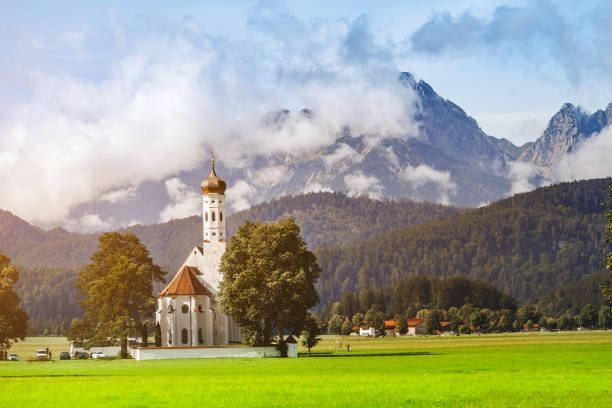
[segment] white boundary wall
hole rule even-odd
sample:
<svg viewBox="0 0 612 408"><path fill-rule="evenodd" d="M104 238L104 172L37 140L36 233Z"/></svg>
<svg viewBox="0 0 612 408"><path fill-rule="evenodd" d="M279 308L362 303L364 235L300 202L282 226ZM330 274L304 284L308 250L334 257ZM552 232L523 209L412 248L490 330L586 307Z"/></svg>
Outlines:
<svg viewBox="0 0 612 408"><path fill-rule="evenodd" d="M153 347L145 348L143 347L134 349L134 359L139 360L177 359L194 358L251 358L274 357L280 357L280 352L274 347L257 347L235 346L227 346L223 347ZM294 347L289 347L288 354L289 357L297 357L297 345L295 345L295 350L290 350Z"/></svg>

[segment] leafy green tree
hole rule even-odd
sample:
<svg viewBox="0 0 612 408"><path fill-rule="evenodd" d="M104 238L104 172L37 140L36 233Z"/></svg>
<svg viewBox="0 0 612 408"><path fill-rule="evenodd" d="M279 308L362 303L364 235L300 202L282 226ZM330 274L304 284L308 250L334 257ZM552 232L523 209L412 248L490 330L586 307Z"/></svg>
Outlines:
<svg viewBox="0 0 612 408"><path fill-rule="evenodd" d="M223 312L231 316L237 324L248 331L259 334L258 339L264 344L270 344L273 327L278 330L279 344L284 343L284 331L289 330L298 333L303 329L308 314L308 310L317 304L319 299L315 287L315 283L321 272L314 255L308 249L300 234L300 228L292 219L288 218L279 223L261 224L247 221L230 240L221 260L220 271L224 277L220 285L220 305Z"/></svg>
<svg viewBox="0 0 612 408"><path fill-rule="evenodd" d="M99 238L99 250L91 256L91 263L80 270L75 284L86 299L77 302L86 310L80 322L80 332L70 334L73 338L88 332L94 332L93 338L87 340L94 342L104 342L118 337L121 341L121 358L127 358L127 339L130 332L138 333L144 320L154 313L155 299L152 294L154 282L164 282L164 273L152 260L146 247L141 243L135 234L127 232L123 235L117 232L103 233Z"/></svg>
<svg viewBox="0 0 612 408"><path fill-rule="evenodd" d="M4 255L0 253L0 351L7 351L15 341L24 340L28 327L27 323L29 315L20 308L20 299L14 291L12 286L19 280L19 273L16 267L10 265L10 259Z"/></svg>
<svg viewBox="0 0 612 408"><path fill-rule="evenodd" d="M406 334L408 330L406 319L403 315L399 314L395 317L397 324L396 329L399 334Z"/></svg>
<svg viewBox="0 0 612 408"><path fill-rule="evenodd" d="M601 306L601 307L598 314L599 319L598 320L599 326L606 330L612 325L612 308L609 306Z"/></svg>
<svg viewBox="0 0 612 408"><path fill-rule="evenodd" d="M313 316L309 314L306 319L302 333L302 345L308 349L308 354L310 358L311 352L311 348L313 348L318 344L321 339L317 336L320 334L320 328L317 321Z"/></svg>
<svg viewBox="0 0 612 408"><path fill-rule="evenodd" d="M333 315L329 323L328 328L328 334L340 334L342 330L343 320L341 315L337 314Z"/></svg>
<svg viewBox="0 0 612 408"><path fill-rule="evenodd" d="M428 334L434 334L441 329L440 323L444 317L442 311L437 309L432 309L434 310L430 310L425 314L424 321L425 328Z"/></svg>
<svg viewBox="0 0 612 408"><path fill-rule="evenodd" d="M598 316L597 312L593 305L587 303L582 309L579 316L579 321L582 327L588 327L592 327L591 328L597 324Z"/></svg>
<svg viewBox="0 0 612 408"><path fill-rule="evenodd" d="M346 318L343 323L342 327L341 328L341 334L344 335L349 335L352 331L352 327L353 327L349 319L347 318Z"/></svg>
<svg viewBox="0 0 612 408"><path fill-rule="evenodd" d="M360 324L364 319L364 314L362 313L356 313L352 318L352 322L353 326L356 326Z"/></svg>
<svg viewBox="0 0 612 408"><path fill-rule="evenodd" d="M385 319L385 315L384 313L379 311L374 313L373 322L372 321L374 329L375 327L376 333L376 337L384 337L386 333Z"/></svg>
<svg viewBox="0 0 612 408"><path fill-rule="evenodd" d="M516 317L521 327L529 320L533 322L538 322L540 318L540 314L537 310L536 306L532 304L526 304L517 310Z"/></svg>
<svg viewBox="0 0 612 408"><path fill-rule="evenodd" d="M488 323L487 318L487 313L482 310L478 311L476 311L471 314L469 318L469 322L471 326L475 328L478 331L483 332L481 331L486 331L488 325L486 324Z"/></svg>
<svg viewBox="0 0 612 408"><path fill-rule="evenodd" d="M513 310L505 309L501 311L497 327L498 330L504 332L511 331L513 328L513 323L515 319L515 314L511 311Z"/></svg>

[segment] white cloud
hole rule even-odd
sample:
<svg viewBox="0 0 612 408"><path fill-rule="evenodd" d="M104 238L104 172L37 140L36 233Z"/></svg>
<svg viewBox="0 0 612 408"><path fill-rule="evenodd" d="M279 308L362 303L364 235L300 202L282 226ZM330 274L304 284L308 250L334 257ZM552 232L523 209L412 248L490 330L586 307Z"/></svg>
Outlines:
<svg viewBox="0 0 612 408"><path fill-rule="evenodd" d="M537 176L538 173L536 168L532 164L525 162L514 161L509 163L508 172L508 177L512 184L509 195L530 191L537 187L530 180Z"/></svg>
<svg viewBox="0 0 612 408"><path fill-rule="evenodd" d="M332 192L334 191L330 188L317 182L311 182L306 185L302 191L302 193L317 192Z"/></svg>
<svg viewBox="0 0 612 408"><path fill-rule="evenodd" d="M64 222L65 227L69 230L77 230L86 233L100 232L105 230L109 230L112 224L113 220L111 219L104 220L97 214L93 214L89 213L83 215L77 219L69 219Z"/></svg>
<svg viewBox="0 0 612 408"><path fill-rule="evenodd" d="M179 219L189 217L189 216L201 214L201 196L195 192L191 186L188 186L178 178L172 178L165 181L165 185L167 193L171 200L171 203L164 208L160 214L160 220L164 222L173 219Z"/></svg>
<svg viewBox="0 0 612 408"><path fill-rule="evenodd" d="M449 171L440 171L423 164L416 167L408 166L400 173L400 179L410 184L415 188L419 188L429 183L433 184L438 191L439 195L438 203L446 204L450 204L450 197L457 193L457 184L451 180L451 175Z"/></svg>
<svg viewBox="0 0 612 408"><path fill-rule="evenodd" d="M324 156L323 159L325 164L327 168L331 168L341 163L345 163L348 165L361 162L363 158L359 153L350 146L344 143L340 143L339 147L331 153Z"/></svg>
<svg viewBox="0 0 612 408"><path fill-rule="evenodd" d="M579 148L574 152L565 155L557 165L553 169L553 176L560 181L564 181L608 177L612 176L612 160L610 159L612 155L612 127L608 126L601 133L592 135L589 139L585 140Z"/></svg>
<svg viewBox="0 0 612 408"><path fill-rule="evenodd" d="M111 29L117 31L115 53L109 65L100 68L102 79L67 73L57 74L44 66L23 73L23 85L29 99L16 104L0 118L0 207L14 212L32 222L44 223L65 222L76 206L99 199L112 202L130 199L135 188L145 181L159 181L199 167L209 148L214 147L227 166L247 167L258 155L301 155L333 143L349 123L353 134L365 134L374 139L391 136L410 137L419 133L413 121L416 97L413 90L398 85L398 73L389 46L375 41L364 16L353 22L345 20L298 20L280 6L255 8L249 19L248 36L238 41L209 34L192 19L170 27L151 21L142 23L137 30L128 29L115 20ZM87 42L88 27L82 26L63 39L73 45L63 50L76 56L94 53L94 46ZM164 209L162 218L182 216L193 212L194 206L188 202L174 202ZM292 111L279 126L266 126L260 122L266 114L285 106ZM243 208L252 198L246 191L237 207ZM23 52L43 53L46 47L33 47ZM299 110L305 107L312 109L312 115L301 114ZM276 168L272 178L282 175Z"/></svg>
<svg viewBox="0 0 612 408"><path fill-rule="evenodd" d="M344 176L344 182L348 189L349 195L365 195L373 199L381 199L384 188L379 179L374 176L369 176L358 170L357 172Z"/></svg>
<svg viewBox="0 0 612 408"><path fill-rule="evenodd" d="M247 173L249 178L253 184L260 186L270 187L275 185L279 182L290 178L291 174L288 167L280 165L280 166L267 167L257 171L248 171Z"/></svg>
<svg viewBox="0 0 612 408"><path fill-rule="evenodd" d="M239 211L247 209L251 206L252 201L256 195L257 190L246 181L244 180L239 180L226 190L227 202L231 205L234 210Z"/></svg>
<svg viewBox="0 0 612 408"><path fill-rule="evenodd" d="M114 203L123 202L133 198L136 196L136 191L137 191L136 187L128 186L129 187L115 189L107 192L101 195L100 198L101 201L106 201L110 203Z"/></svg>

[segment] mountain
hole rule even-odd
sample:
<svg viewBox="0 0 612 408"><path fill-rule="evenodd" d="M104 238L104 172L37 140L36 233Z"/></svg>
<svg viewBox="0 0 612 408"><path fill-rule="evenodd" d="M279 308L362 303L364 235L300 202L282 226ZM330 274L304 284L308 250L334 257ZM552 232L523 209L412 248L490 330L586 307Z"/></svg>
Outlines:
<svg viewBox="0 0 612 408"><path fill-rule="evenodd" d="M274 154L255 157L246 164L224 163L223 157L217 162L218 172L229 184L228 201L233 211L283 196L314 191L330 191L358 193L380 198L403 198L462 206L477 206L506 197L513 191L514 175L511 170L514 163L529 163L537 172L524 185L541 185L556 181L552 173L554 165L566 154L580 148L582 142L611 122L612 105L591 115L570 104L565 104L551 120L547 128L539 138L522 146L486 134L474 119L458 105L436 93L433 87L423 80L417 80L412 74L405 72L399 75L398 87L406 90L406 98L416 98L417 114L413 119L418 125L418 133L409 135L399 134L383 138L379 135L356 134L349 122L332 144L322 146L302 155ZM118 225L125 225L134 219L146 224L159 222L161 212L171 201L163 180L147 182L139 186L134 196L122 202L95 201L76 206L72 214L73 219L85 214L96 214L106 220L112 219ZM274 134L293 118L298 121L314 120L320 112L308 109L292 112L285 108L266 115L262 120L259 131ZM200 167L174 175L196 192L201 180L209 171L208 160L203 159Z"/></svg>
<svg viewBox="0 0 612 408"><path fill-rule="evenodd" d="M458 208L428 203L419 203L409 200L373 200L366 197L350 197L340 193L309 193L304 195L283 197L231 215L227 218L228 231L231 235L247 220L266 222L276 221L286 217L293 217L302 229L302 233L310 248L317 248L355 242L403 226L414 225L457 212ZM10 257L13 263L27 268L40 267L72 267L89 262L89 256L97 250L98 234L86 234L70 233L60 228L45 231L28 223L7 211L0 211L0 251ZM201 241L202 226L201 217L193 216L188 218L148 226L138 225L118 230L134 232L148 248L155 262L171 273L180 265L187 251Z"/></svg>
<svg viewBox="0 0 612 408"><path fill-rule="evenodd" d="M560 161L564 155L579 148L582 142L594 134L599 132L612 122L612 103L608 104L605 110L599 110L590 115L572 104L566 103L550 120L548 125L541 136L534 143L530 145L519 155L519 159L533 164L541 168L546 168L548 175L552 166Z"/></svg>
<svg viewBox="0 0 612 408"><path fill-rule="evenodd" d="M460 275L470 279L486 280L523 302L550 289L576 281L593 272L601 270L600 262L606 250L603 234L604 220L602 203L606 198L606 180L602 179L560 184L513 196L484 207L446 216L421 225L398 229L352 245L318 250L316 254L323 271L317 287L323 304L332 299L338 300L343 291L360 291L364 289L390 287L406 277L420 275L442 277Z"/></svg>

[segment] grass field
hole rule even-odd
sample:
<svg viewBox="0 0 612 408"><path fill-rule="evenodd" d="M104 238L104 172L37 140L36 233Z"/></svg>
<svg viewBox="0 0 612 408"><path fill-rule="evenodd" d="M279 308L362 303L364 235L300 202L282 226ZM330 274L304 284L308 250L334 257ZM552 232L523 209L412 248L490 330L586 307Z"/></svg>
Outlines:
<svg viewBox="0 0 612 408"><path fill-rule="evenodd" d="M316 357L292 359L235 359L146 361L120 360L106 361L0 362L0 407L286 407L537 407L612 407L612 331L447 337L364 339L326 337L316 349ZM69 347L63 338L33 338L15 345L11 351L19 353L22 358L32 355L36 348L51 347L55 356ZM349 353L345 348L347 340L354 350ZM343 349L338 351L341 339Z"/></svg>

